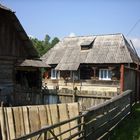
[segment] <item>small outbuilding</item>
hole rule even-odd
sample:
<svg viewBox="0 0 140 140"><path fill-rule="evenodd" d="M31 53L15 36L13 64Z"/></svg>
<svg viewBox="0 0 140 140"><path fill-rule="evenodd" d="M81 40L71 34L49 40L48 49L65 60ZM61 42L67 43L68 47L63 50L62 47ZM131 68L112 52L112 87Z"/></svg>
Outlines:
<svg viewBox="0 0 140 140"><path fill-rule="evenodd" d="M42 83L41 74L41 70L40 68L44 67L48 67L50 66L40 60L37 52L30 40L19 21L14 12L10 9L2 5L0 5L0 96L0 101L7 105L11 104L12 105L34 104L38 102L37 99L39 92L41 89Z"/></svg>

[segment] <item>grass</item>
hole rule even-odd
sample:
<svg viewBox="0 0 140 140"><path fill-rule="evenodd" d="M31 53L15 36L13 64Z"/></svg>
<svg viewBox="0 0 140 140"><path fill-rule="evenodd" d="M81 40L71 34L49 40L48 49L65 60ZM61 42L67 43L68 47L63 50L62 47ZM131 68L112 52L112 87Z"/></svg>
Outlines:
<svg viewBox="0 0 140 140"><path fill-rule="evenodd" d="M114 131L112 136L111 136L110 140L140 140L140 104L137 104L133 106L132 114L130 115L120 123Z"/></svg>

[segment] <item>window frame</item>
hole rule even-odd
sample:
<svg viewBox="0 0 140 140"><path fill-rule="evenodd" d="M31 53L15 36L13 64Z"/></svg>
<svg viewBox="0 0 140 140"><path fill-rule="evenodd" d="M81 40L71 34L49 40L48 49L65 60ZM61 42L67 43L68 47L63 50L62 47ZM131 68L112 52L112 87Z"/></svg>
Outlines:
<svg viewBox="0 0 140 140"><path fill-rule="evenodd" d="M54 69L55 68L51 69L51 78L52 80L59 79L60 79L60 71L56 70Z"/></svg>
<svg viewBox="0 0 140 140"><path fill-rule="evenodd" d="M99 80L111 80L111 71L108 69L99 69ZM109 77L109 75L110 75L110 76Z"/></svg>

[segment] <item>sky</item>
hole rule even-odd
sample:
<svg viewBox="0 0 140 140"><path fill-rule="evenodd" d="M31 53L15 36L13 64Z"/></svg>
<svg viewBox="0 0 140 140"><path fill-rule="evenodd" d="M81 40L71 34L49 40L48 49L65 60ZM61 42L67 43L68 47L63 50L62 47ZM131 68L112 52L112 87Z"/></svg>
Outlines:
<svg viewBox="0 0 140 140"><path fill-rule="evenodd" d="M140 56L140 0L0 0L0 3L10 8L15 11L17 16L28 35L35 37L41 40L43 40L46 34L53 38L53 37L57 37L61 39L64 37L71 35L81 36L88 35L108 34L121 33L128 39L131 39Z"/></svg>

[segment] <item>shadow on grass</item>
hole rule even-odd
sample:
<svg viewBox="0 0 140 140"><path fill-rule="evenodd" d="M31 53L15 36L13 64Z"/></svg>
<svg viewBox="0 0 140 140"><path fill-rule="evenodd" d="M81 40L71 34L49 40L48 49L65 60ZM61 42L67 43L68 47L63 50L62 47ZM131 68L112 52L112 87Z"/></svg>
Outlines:
<svg viewBox="0 0 140 140"><path fill-rule="evenodd" d="M125 120L122 121L114 131L112 136L111 136L110 140L140 140L140 104L137 104L133 106L132 114L128 116Z"/></svg>

